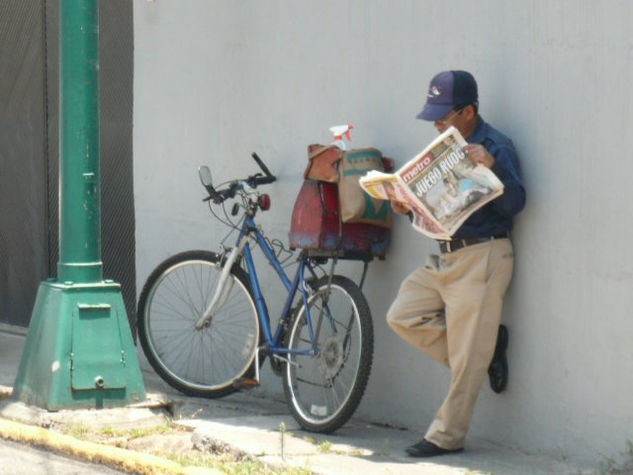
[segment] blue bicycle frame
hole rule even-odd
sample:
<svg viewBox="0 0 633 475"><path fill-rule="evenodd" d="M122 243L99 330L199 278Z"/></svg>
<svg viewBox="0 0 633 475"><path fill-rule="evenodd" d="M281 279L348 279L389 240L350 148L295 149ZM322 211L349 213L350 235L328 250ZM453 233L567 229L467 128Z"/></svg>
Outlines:
<svg viewBox="0 0 633 475"><path fill-rule="evenodd" d="M268 261L273 267L288 292L287 298L274 336L273 338L268 310L259 283L251 249L248 242L244 244L243 253L251 286L253 292L261 326L268 345L268 350L273 354L287 353L313 355L318 352L308 301L309 297L304 275L306 267L313 276L318 277L306 259L301 258L294 278L292 282L285 272L275 253L255 223L252 216L246 215L235 247L239 246L242 240L254 235L257 244L261 249ZM310 339L313 343L311 350L292 350L282 346L280 341L282 337L283 325L289 317L291 311L291 307L298 289L301 291L305 310Z"/></svg>

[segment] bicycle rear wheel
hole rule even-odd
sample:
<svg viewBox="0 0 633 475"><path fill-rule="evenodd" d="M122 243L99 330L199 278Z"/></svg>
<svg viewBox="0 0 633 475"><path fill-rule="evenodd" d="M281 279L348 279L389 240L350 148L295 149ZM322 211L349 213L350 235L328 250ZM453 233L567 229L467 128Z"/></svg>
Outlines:
<svg viewBox="0 0 633 475"><path fill-rule="evenodd" d="M219 255L206 251L187 251L171 257L158 266L149 277L140 295L137 316L139 340L146 356L153 368L168 384L188 395L215 398L235 392L234 380L251 375L254 368L254 360L260 339L259 321L246 272L237 266L232 268L227 284L229 293L225 302L215 313L207 325L198 331L194 326L212 300L222 269Z"/></svg>
<svg viewBox="0 0 633 475"><path fill-rule="evenodd" d="M369 376L373 353L373 328L369 306L359 287L351 280L342 276L333 276L330 287L327 276L316 281L312 286L315 292L309 299L310 316L315 335L317 354L313 356L290 353L284 373L284 390L292 414L303 428L310 431L325 433L333 432L347 422L358 406L365 390ZM313 346L306 317L305 306L301 306L293 318L287 336L287 347L292 350L311 350Z"/></svg>

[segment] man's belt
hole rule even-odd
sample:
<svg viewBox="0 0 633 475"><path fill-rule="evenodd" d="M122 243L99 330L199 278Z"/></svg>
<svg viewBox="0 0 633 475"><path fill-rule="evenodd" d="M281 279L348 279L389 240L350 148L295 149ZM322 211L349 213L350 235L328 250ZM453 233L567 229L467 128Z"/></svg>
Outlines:
<svg viewBox="0 0 633 475"><path fill-rule="evenodd" d="M511 237L509 232L504 232L488 236L467 238L463 239L456 239L448 241L438 241L441 253L448 253L456 251L460 249L468 246L485 242L496 239L503 239Z"/></svg>

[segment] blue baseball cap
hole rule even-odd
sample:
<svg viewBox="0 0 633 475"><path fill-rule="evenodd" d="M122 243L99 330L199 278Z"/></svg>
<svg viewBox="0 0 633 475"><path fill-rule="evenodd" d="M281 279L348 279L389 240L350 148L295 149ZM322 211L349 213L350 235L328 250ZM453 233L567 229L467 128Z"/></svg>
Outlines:
<svg viewBox="0 0 633 475"><path fill-rule="evenodd" d="M426 102L422 110L415 118L430 121L435 121L444 117L457 106L464 106L478 103L478 94L476 81L471 73L464 71L443 71L434 76L430 83Z"/></svg>

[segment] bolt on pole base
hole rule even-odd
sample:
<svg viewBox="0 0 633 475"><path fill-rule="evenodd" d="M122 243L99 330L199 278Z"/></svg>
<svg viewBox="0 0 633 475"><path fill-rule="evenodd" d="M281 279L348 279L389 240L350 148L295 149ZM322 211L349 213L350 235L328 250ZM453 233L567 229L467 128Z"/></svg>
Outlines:
<svg viewBox="0 0 633 475"><path fill-rule="evenodd" d="M71 408L94 408L117 407L145 400L146 395L137 355L119 285L107 281L94 284L80 284L48 282L41 283L34 309L23 355L15 382L12 397L16 400L52 411Z"/></svg>

